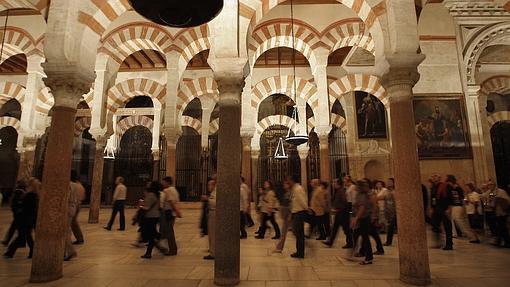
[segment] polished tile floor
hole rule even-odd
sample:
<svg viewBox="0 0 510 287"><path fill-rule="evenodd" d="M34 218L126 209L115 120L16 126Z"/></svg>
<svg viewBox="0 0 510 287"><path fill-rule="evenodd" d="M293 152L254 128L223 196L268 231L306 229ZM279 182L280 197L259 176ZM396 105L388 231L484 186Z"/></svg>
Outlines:
<svg viewBox="0 0 510 287"><path fill-rule="evenodd" d="M136 286L206 287L213 286L213 262L201 259L207 252L207 239L200 237L198 227L199 209L185 209L184 218L177 221L176 230L179 249L179 255L175 257L163 257L155 251L152 261L139 258L145 251L130 245L137 236L135 227L129 225L126 231L107 231L101 228L109 217L109 209L101 210L101 225L86 225L88 210L83 209L80 218L85 235L86 244L78 247L78 257L69 262L64 262L64 279L47 284L39 284L34 286L91 286L95 287ZM316 240L307 240L307 259L297 260L288 257L294 250L294 238L290 233L284 254L271 254L275 241L270 239L258 240L253 239L254 228L250 228L250 238L241 242L241 286L254 287L353 287L376 286L407 286L398 281L398 254L396 246L387 248L385 256L377 256L372 266L360 266L357 259L352 258L350 253L339 248L344 242L343 236L339 238L335 247L331 249L325 247ZM466 240L455 240L455 250L450 252L434 249L429 249L433 286L459 286L505 287L510 286L510 249L495 249L488 244L476 245L469 244ZM28 250L21 248L13 259L0 258L0 286L33 286L27 281L30 270L30 260L26 258ZM0 231L2 237L10 222L10 211L3 207L0 211ZM128 223L135 210L127 210Z"/></svg>

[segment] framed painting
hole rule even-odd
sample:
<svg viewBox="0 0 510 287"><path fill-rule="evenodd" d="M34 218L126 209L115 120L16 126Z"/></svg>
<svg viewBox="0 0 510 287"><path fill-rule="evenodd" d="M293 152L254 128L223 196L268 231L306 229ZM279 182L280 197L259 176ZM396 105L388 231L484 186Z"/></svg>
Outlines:
<svg viewBox="0 0 510 287"><path fill-rule="evenodd" d="M356 112L357 124L358 138L363 139L368 139L387 138L386 111L383 103L374 96L365 92L357 91L355 93Z"/></svg>
<svg viewBox="0 0 510 287"><path fill-rule="evenodd" d="M465 114L465 108L463 99L463 95L455 94L443 94L439 95L428 94L424 95L416 95L413 102L415 123L415 131L419 155L420 159L426 159L443 158L454 159L471 158L471 153L468 129Z"/></svg>

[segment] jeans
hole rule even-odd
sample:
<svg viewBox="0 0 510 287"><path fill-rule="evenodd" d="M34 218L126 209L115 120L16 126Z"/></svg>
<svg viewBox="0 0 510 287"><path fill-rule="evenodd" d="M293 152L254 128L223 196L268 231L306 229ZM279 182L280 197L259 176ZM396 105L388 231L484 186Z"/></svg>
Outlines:
<svg viewBox="0 0 510 287"><path fill-rule="evenodd" d="M350 226L350 215L348 211L344 211L346 212L337 212L335 215L333 226L329 240L329 245L333 245L336 239L337 234L340 227L341 226L346 237L346 245L352 247L353 245L353 239L352 230Z"/></svg>
<svg viewBox="0 0 510 287"><path fill-rule="evenodd" d="M504 245L507 247L510 247L510 238L508 229L507 224L507 220L508 216L506 215L504 216L498 216L496 217L497 227L498 232L497 235L497 239L496 244L499 245L504 241Z"/></svg>
<svg viewBox="0 0 510 287"><path fill-rule="evenodd" d="M30 227L21 227L21 226L16 229L18 233L16 238L9 245L5 254L12 257L15 253L17 249L17 248L24 247L26 243L29 247L29 257L31 257L32 256L34 243L32 236L32 228Z"/></svg>
<svg viewBox="0 0 510 287"><path fill-rule="evenodd" d="M177 255L177 247L174 230L175 218L173 214L172 210L165 210L162 214L160 231L161 233L161 239L167 239L168 243L168 255Z"/></svg>
<svg viewBox="0 0 510 287"><path fill-rule="evenodd" d="M436 235L436 239L439 239L441 232L441 225L442 223L445 231L446 239L446 247L453 247L453 235L452 224L451 220L447 214L446 215L446 211L435 210L433 214L432 219L433 231L434 231Z"/></svg>
<svg viewBox="0 0 510 287"><path fill-rule="evenodd" d="M112 210L112 214L109 222L107 226L110 230L115 220L116 214L119 213L120 215L120 229L125 229L125 216L124 212L125 200L116 200L114 203L113 209Z"/></svg>
<svg viewBox="0 0 510 287"><path fill-rule="evenodd" d="M245 229L246 225L246 216L245 212L241 211L240 212L240 234L241 238L247 238L247 233Z"/></svg>
<svg viewBox="0 0 510 287"><path fill-rule="evenodd" d="M297 213L293 214L293 232L296 238L296 254L303 257L304 256L305 246L305 240L304 225L305 219L307 215L306 211L302 211Z"/></svg>
<svg viewBox="0 0 510 287"><path fill-rule="evenodd" d="M272 225L275 231L275 237L278 238L281 236L279 227L275 219L274 213L272 212L270 213L263 213L263 217L259 232L259 234L258 235L263 238L264 238L266 232L267 226L267 221L271 222Z"/></svg>
<svg viewBox="0 0 510 287"><path fill-rule="evenodd" d="M396 216L392 216L392 217L388 219L387 224L388 222L387 229L386 244L388 245L392 245L393 238L396 227Z"/></svg>
<svg viewBox="0 0 510 287"><path fill-rule="evenodd" d="M486 222L490 230L492 236L496 236L498 234L498 230L497 225L496 215L494 211L487 211L486 210L485 215Z"/></svg>
<svg viewBox="0 0 510 287"><path fill-rule="evenodd" d="M373 260L373 256L371 244L369 236L370 234L371 229L373 229L370 217L366 217L359 220L359 232L362 238L362 246L363 252L365 256L365 261L369 261Z"/></svg>

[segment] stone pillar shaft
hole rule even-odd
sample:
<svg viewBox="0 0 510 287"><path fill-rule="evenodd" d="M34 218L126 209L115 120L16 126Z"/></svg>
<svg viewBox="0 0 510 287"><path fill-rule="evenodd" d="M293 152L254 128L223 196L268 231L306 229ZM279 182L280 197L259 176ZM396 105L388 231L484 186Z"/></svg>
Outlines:
<svg viewBox="0 0 510 287"><path fill-rule="evenodd" d="M398 240L400 267L400 277L403 282L418 285L425 285L430 283L430 273L426 230L423 209L418 207L422 206L422 196L420 178L420 169L414 129L414 118L412 98L413 97L412 88L419 78L416 68L408 68L404 69L398 69L387 74L384 79L384 84L389 96L389 106L393 167L396 189L397 220L399 228L399 235Z"/></svg>
<svg viewBox="0 0 510 287"><path fill-rule="evenodd" d="M37 240L35 247L32 261L31 282L46 282L56 280L63 276L63 265L65 236L69 230L67 213L70 177L74 131L74 123L76 112L75 108L56 106L53 109L52 120L48 138L42 183L42 190L40 194L39 208L36 232L35 232Z"/></svg>
<svg viewBox="0 0 510 287"><path fill-rule="evenodd" d="M174 179L175 182L176 178L176 144L167 143L167 153L166 170L166 174Z"/></svg>
<svg viewBox="0 0 510 287"><path fill-rule="evenodd" d="M306 191L308 191L308 187L307 160L309 151L309 147L298 147L298 151L300 159L301 180L301 184L305 190Z"/></svg>
<svg viewBox="0 0 510 287"><path fill-rule="evenodd" d="M258 198L258 187L259 189L258 182L258 164L259 160L260 150L257 150L251 149L250 158L251 156L251 184L252 194L254 202L257 202Z"/></svg>
<svg viewBox="0 0 510 287"><path fill-rule="evenodd" d="M90 199L90 203L89 216L88 223L93 224L99 223L99 214L101 201L102 187L103 180L104 160L104 153L105 143L98 139L96 142L96 147L94 159L93 175L92 182L92 189Z"/></svg>
<svg viewBox="0 0 510 287"><path fill-rule="evenodd" d="M243 137L242 138L242 166L241 173L245 180L245 183L250 187L252 186L251 182L252 180L251 175L252 171L251 166L251 137L245 137L247 136ZM253 199L253 197L251 194L251 199Z"/></svg>
<svg viewBox="0 0 510 287"><path fill-rule="evenodd" d="M215 241L216 246L215 251L215 271L214 281L217 285L228 286L237 285L240 280L240 185L239 175L241 168L241 142L240 138L241 116L241 107L240 100L242 85L242 78L221 78L217 80L220 93L220 120L218 136L218 175L216 217L215 231L216 236Z"/></svg>
<svg viewBox="0 0 510 287"><path fill-rule="evenodd" d="M330 182L331 180L330 170L329 153L329 137L326 133L326 135L323 135L319 136L320 146L320 168L321 180L323 181Z"/></svg>

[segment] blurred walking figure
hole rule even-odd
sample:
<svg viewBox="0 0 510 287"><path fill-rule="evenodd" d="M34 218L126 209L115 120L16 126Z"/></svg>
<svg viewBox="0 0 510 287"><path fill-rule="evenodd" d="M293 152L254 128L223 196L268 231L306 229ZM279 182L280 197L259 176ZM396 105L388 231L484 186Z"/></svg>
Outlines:
<svg viewBox="0 0 510 287"><path fill-rule="evenodd" d="M342 183L339 179L335 179L333 183L334 194L333 205L333 211L335 214L333 226L330 236L328 240L323 243L331 248L336 240L337 232L341 226L346 237L346 245L341 248L345 249L349 248L353 248L354 244L353 243L352 230L350 226L350 210L351 206L347 200L346 190Z"/></svg>
<svg viewBox="0 0 510 287"><path fill-rule="evenodd" d="M2 242L3 245L8 246L11 241L17 229L18 223L20 219L22 211L23 202L22 201L26 188L26 182L23 180L21 180L16 183L16 187L10 199L10 205L13 219L9 228Z"/></svg>
<svg viewBox="0 0 510 287"><path fill-rule="evenodd" d="M124 183L124 177L117 177L115 181L116 186L114 192L113 199L114 203L112 211L111 217L106 227L103 227L107 230L111 230L113 224L115 219L118 212L120 216L120 226L118 230L121 231L125 230L125 216L124 211L125 203L127 196L127 189Z"/></svg>
<svg viewBox="0 0 510 287"><path fill-rule="evenodd" d="M177 247L174 230L175 218L181 218L182 216L179 206L180 201L178 192L173 185L173 181L172 177L165 177L162 181L163 192L161 194L161 204L162 210L161 225L160 230L161 234L160 247L162 242L166 242L165 255L173 256L177 254Z"/></svg>
<svg viewBox="0 0 510 287"><path fill-rule="evenodd" d="M265 193L262 204L261 209L262 215L262 219L258 235L254 238L259 239L264 239L267 227L267 222L270 221L275 231L275 236L271 239L280 239L281 236L279 227L275 219L275 213L278 207L278 201L274 189L274 184L270 181L265 181L264 184Z"/></svg>
<svg viewBox="0 0 510 287"><path fill-rule="evenodd" d="M84 239L78 220L81 205L86 195L85 189L78 179L78 176L75 170L71 170L71 184L74 184L76 189L77 189L78 195L78 204L76 209L76 213L72 221L72 232L76 240L73 244L82 244L84 243Z"/></svg>
<svg viewBox="0 0 510 287"><path fill-rule="evenodd" d="M281 231L281 236L279 241L277 244L275 249L272 253L282 253L285 243L289 227L292 223L291 204L291 187L288 181L283 182L282 190L281 195L279 200L280 204L279 203L280 215L283 223Z"/></svg>
<svg viewBox="0 0 510 287"><path fill-rule="evenodd" d="M157 225L160 218L160 197L161 185L155 181L150 183L148 187L144 193L144 200L140 208L144 210L144 216L142 230L142 236L143 240L147 242L147 246L146 253L140 257L142 258L148 259L152 258L152 251L155 244L156 240L159 236L157 229Z"/></svg>
<svg viewBox="0 0 510 287"><path fill-rule="evenodd" d="M68 227L65 245L65 251L64 260L67 261L78 255L72 243L72 229L73 219L75 218L78 208L80 200L80 196L79 194L78 187L75 183L71 181L69 187L68 210ZM71 173L71 177L73 176Z"/></svg>
<svg viewBox="0 0 510 287"><path fill-rule="evenodd" d="M208 201L208 217L207 215L208 223L207 221L209 248L209 254L203 258L206 260L213 260L215 255L215 221L216 199L216 179L212 179L208 181L207 187L209 195L207 199Z"/></svg>

